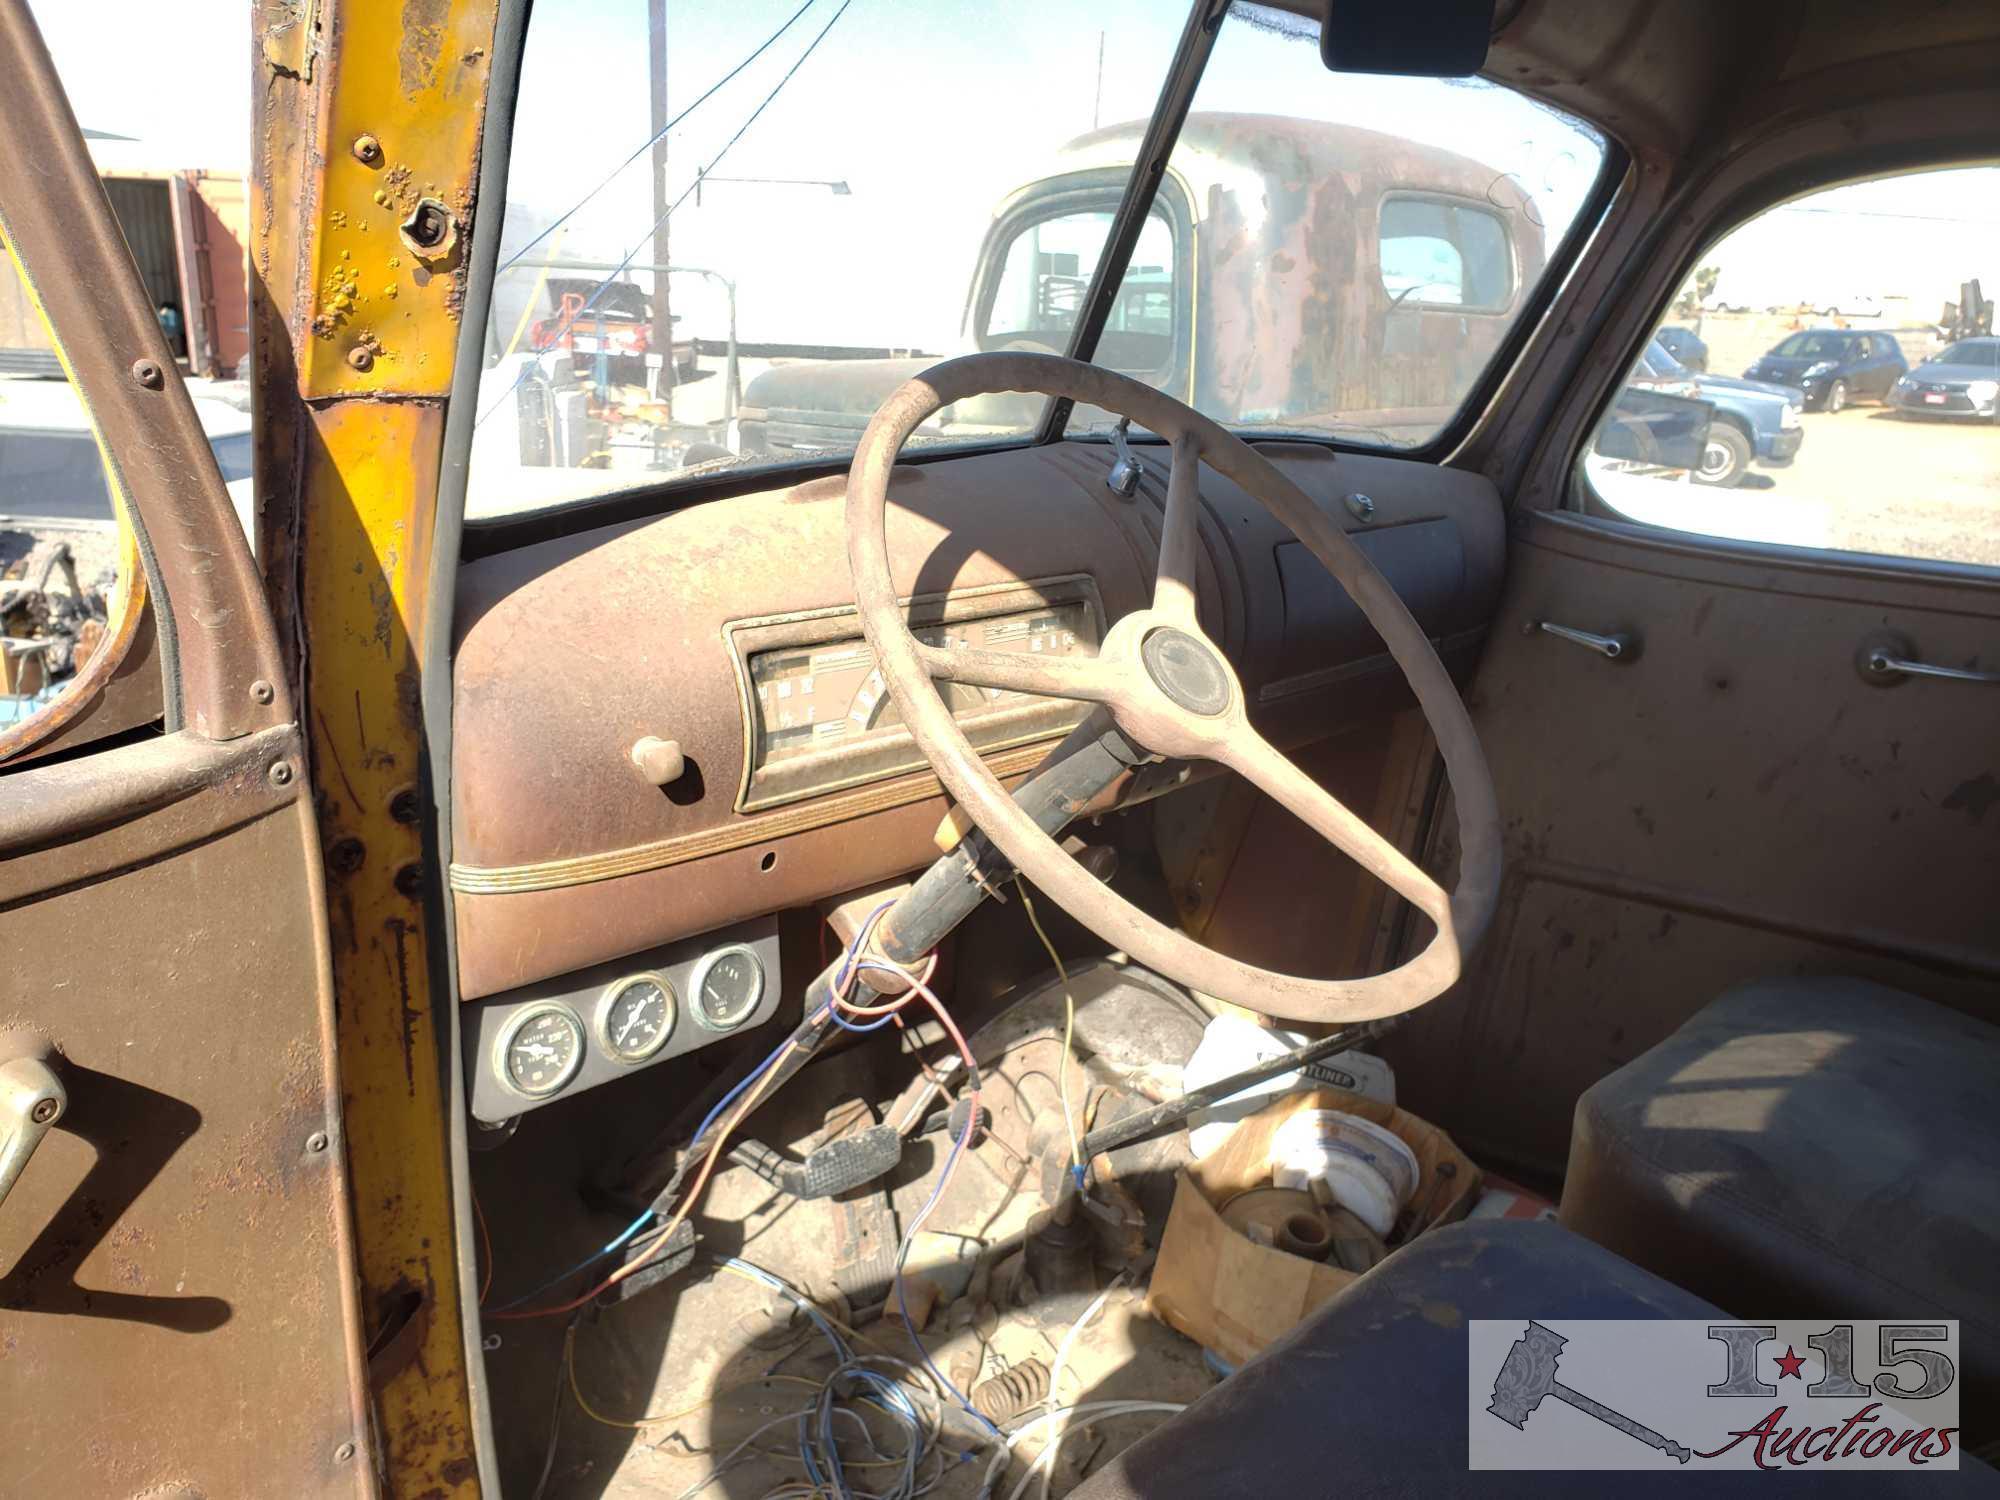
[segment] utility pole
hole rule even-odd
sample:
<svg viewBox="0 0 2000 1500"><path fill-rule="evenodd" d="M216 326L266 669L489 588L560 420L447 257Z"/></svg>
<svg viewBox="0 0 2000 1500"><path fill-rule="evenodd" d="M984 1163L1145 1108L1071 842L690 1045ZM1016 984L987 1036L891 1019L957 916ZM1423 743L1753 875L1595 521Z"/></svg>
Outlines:
<svg viewBox="0 0 2000 1500"><path fill-rule="evenodd" d="M652 238L653 283L651 344L662 360L656 391L671 421L675 366L668 275L663 269L669 262L668 198L667 181L668 144L664 131L667 121L667 33L666 0L648 0L651 130L654 137L651 149L652 198L655 227Z"/></svg>

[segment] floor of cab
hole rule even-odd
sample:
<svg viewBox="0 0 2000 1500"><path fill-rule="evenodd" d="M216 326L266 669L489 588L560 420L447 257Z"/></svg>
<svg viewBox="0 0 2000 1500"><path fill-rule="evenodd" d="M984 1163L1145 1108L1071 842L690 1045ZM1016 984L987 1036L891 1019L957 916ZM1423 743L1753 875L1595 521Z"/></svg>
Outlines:
<svg viewBox="0 0 2000 1500"><path fill-rule="evenodd" d="M833 1278L836 1204L793 1199L734 1163L715 1173L694 1216L700 1243L694 1265L669 1282L606 1311L529 1319L496 1316L553 1270L580 1260L629 1223L629 1215L578 1212L577 1163L610 1160L647 1135L643 1099L616 1097L624 1086L529 1116L512 1140L474 1157L474 1181L499 1257L486 1297L486 1365L500 1468L508 1494L555 1500L704 1495L737 1499L844 1492L811 1479L798 1450L799 1413L811 1411L836 1360L825 1337L766 1285L717 1263L725 1255L779 1276L816 1301L858 1357L921 1363L891 1299L886 1317L848 1304ZM1018 1239L1032 1214L1046 1206L1027 1144L1062 1128L1054 1077L1062 1056L1062 994L1053 986L1019 1009L1029 1033L1002 1047L983 1076L992 1137L964 1157L911 1249L912 1274L931 1266L947 1287L920 1335L930 1361L962 1390L1033 1360L1051 1367L1079 1311L1075 1300L1006 1307L1009 1256L990 1252ZM1057 1404L1125 1400L1190 1403L1217 1381L1201 1350L1144 1311L1145 1259L1117 1282L1070 1353ZM800 1158L858 1098L885 1109L914 1065L885 1035L807 1067L752 1118L754 1137ZM849 1494L979 1495L993 1449L972 1444L969 1417L941 1432L912 1482L901 1464L905 1430L868 1411L836 1420ZM1076 1417L1046 1493L1061 1495L1166 1417L1163 1412ZM936 1189L949 1141L939 1133L916 1139L888 1180L896 1227L906 1229ZM1080 1107L1097 1089L1129 1084L1130 1067L1080 1046L1072 1082ZM1000 1266L953 1299L951 1266L974 1243ZM993 1493L1010 1495L1040 1447L1039 1434L1023 1442ZM591 1284L579 1276L561 1284L566 1297ZM526 1299L530 1309L560 1300L547 1293Z"/></svg>

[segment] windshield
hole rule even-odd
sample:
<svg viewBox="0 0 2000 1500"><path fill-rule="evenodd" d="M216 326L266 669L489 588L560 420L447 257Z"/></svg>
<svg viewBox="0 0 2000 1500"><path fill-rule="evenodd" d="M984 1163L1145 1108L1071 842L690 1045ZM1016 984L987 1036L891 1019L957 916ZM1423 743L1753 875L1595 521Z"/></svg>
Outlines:
<svg viewBox="0 0 2000 1500"><path fill-rule="evenodd" d="M718 469L844 458L886 395L935 360L978 349L1070 350L1186 16L1181 6L1114 0L1088 13L1056 0L938 6L930 0L665 0L663 28L650 27L645 0L605 0L586 11L537 6L526 39L470 466L467 517L474 522ZM1404 445L1435 433L1490 361L1597 176L1603 146L1587 129L1493 86L1331 76L1318 61L1316 31L1241 4L1230 13L1164 188L1112 293L1094 357L1238 425L1308 430ZM911 439L934 447L1026 439L1044 420L1041 397L1003 396L956 403ZM1312 213L1279 215L1240 261L1223 253L1265 201L1296 203L1299 171L1313 178Z"/></svg>
<svg viewBox="0 0 2000 1500"><path fill-rule="evenodd" d="M1418 79L1328 72L1320 58L1318 24L1265 6L1237 3L1222 25L1156 202L1156 214L1214 249L1182 270L1173 291L1190 330L1176 364L1153 382L1217 420L1244 430L1339 438L1353 443L1401 448L1426 444L1452 420L1527 309L1548 259L1574 224L1602 169L1604 141L1586 125L1484 80ZM1108 163L1132 160L1142 122L1134 121L1076 147L1078 158ZM1107 415L1079 409L1071 430L1101 428ZM1108 336L1097 362L1119 365Z"/></svg>
<svg viewBox="0 0 2000 1500"><path fill-rule="evenodd" d="M2000 368L2000 341L1985 339L1960 341L1949 346L1933 358L1932 363L1980 368Z"/></svg>
<svg viewBox="0 0 2000 1500"><path fill-rule="evenodd" d="M1821 333L1801 332L1784 339L1772 351L1775 356L1791 358L1807 357L1842 358L1848 353L1849 341L1841 336Z"/></svg>

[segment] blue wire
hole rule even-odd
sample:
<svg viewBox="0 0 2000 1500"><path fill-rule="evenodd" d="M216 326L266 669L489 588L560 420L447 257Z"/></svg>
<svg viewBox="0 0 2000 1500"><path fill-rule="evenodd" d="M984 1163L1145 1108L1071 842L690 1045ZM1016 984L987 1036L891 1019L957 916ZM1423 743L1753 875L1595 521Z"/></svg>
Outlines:
<svg viewBox="0 0 2000 1500"><path fill-rule="evenodd" d="M619 1235L604 1246L569 1268L551 1277L531 1290L493 1309L494 1312L509 1311L619 1250L643 1229L655 1217L649 1208Z"/></svg>
<svg viewBox="0 0 2000 1500"><path fill-rule="evenodd" d="M918 1351L925 1365L942 1389L950 1393L960 1406L996 1437L1005 1438L998 1426L977 1410L936 1365L927 1349L922 1343L908 1309L904 1289L904 1264L916 1233L937 1203L955 1162L970 1136L974 1120L969 1111L965 1128L955 1140L929 1200L914 1218L898 1252L895 1271L895 1287L899 1313L912 1343Z"/></svg>

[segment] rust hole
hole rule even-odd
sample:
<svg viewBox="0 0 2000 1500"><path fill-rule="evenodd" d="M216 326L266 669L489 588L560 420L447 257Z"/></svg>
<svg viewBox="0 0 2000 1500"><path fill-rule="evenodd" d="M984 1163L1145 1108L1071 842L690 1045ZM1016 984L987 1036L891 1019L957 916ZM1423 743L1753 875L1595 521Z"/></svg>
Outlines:
<svg viewBox="0 0 2000 1500"><path fill-rule="evenodd" d="M456 222L446 204L435 198L424 198L419 201L400 227L401 240L419 257L433 261L446 259L453 251L458 235Z"/></svg>

